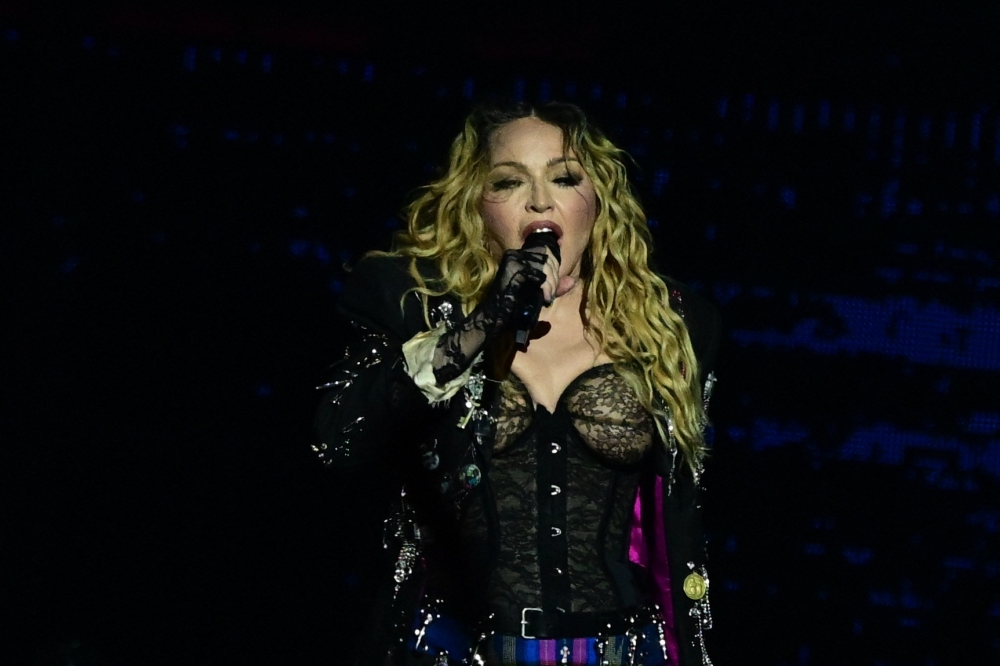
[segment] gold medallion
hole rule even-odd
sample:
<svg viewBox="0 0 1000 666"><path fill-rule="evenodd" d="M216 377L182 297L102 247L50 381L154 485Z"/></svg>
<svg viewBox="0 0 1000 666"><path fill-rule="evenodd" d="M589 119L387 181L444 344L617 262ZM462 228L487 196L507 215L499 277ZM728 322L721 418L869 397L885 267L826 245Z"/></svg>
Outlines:
<svg viewBox="0 0 1000 666"><path fill-rule="evenodd" d="M700 600L705 596L707 589L707 585L705 579L698 573L692 572L684 579L683 586L683 590L687 597L692 600Z"/></svg>

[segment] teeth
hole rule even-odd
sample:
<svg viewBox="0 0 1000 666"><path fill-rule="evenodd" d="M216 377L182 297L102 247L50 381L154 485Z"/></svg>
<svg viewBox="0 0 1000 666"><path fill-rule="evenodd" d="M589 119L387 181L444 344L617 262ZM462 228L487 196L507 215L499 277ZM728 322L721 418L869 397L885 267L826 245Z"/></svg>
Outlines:
<svg viewBox="0 0 1000 666"><path fill-rule="evenodd" d="M533 233L555 233L555 230L551 228L540 228L530 232Z"/></svg>

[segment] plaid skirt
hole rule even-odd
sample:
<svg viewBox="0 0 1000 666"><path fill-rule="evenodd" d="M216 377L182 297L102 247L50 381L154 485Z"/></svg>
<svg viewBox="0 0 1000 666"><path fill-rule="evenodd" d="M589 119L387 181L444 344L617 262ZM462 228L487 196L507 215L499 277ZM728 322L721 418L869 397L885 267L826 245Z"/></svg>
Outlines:
<svg viewBox="0 0 1000 666"><path fill-rule="evenodd" d="M607 637L606 639L590 638L552 639L526 639L519 636L497 635L488 638L482 652L486 666L557 666L565 664L573 666L597 666L604 664L611 666L659 666L667 663L661 641L660 628L653 623L637 630L634 638L624 635Z"/></svg>
<svg viewBox="0 0 1000 666"><path fill-rule="evenodd" d="M486 638L477 651L478 655L485 666L659 666L667 664L661 628L657 623L650 623L636 630L633 635L617 635L599 639L594 637L559 639L530 639L512 635L495 634ZM438 657L434 663L454 665L466 664L464 657L468 652L468 638L452 620L438 616L435 621L427 624L423 631L418 631L420 638L410 643L410 648L416 653Z"/></svg>

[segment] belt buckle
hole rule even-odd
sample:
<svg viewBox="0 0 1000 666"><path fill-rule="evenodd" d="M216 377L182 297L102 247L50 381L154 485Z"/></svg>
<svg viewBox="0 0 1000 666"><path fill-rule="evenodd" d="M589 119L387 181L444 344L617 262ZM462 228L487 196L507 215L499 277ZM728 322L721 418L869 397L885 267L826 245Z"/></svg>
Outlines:
<svg viewBox="0 0 1000 666"><path fill-rule="evenodd" d="M525 639L535 639L535 636L530 636L526 635L526 630L528 623L528 621L526 617L526 613L530 611L535 611L541 613L544 611L540 608L530 607L524 607L521 612L521 637Z"/></svg>

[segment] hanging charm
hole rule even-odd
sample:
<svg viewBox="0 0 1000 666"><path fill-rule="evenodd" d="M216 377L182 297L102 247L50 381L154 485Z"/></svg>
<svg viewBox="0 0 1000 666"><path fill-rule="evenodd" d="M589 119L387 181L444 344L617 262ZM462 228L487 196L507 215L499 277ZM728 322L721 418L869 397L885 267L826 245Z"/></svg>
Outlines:
<svg viewBox="0 0 1000 666"><path fill-rule="evenodd" d="M668 411L667 416L667 435L668 439L667 444L671 457L671 461L667 483L666 492L668 496L672 495L675 479L679 449L675 432L675 425L672 413Z"/></svg>
<svg viewBox="0 0 1000 666"><path fill-rule="evenodd" d="M397 584L402 584L413 572L419 554L415 544L407 540L403 545L397 558L394 573L394 580Z"/></svg>
<svg viewBox="0 0 1000 666"><path fill-rule="evenodd" d="M665 619L664 621L663 617L658 605L656 606L657 618L655 622L658 637L658 641L660 646L664 661L669 662L669 655L666 642Z"/></svg>
<svg viewBox="0 0 1000 666"><path fill-rule="evenodd" d="M464 387L465 397L465 408L468 410L465 415L458 423L459 429L465 429L472 420L481 418L485 415L485 411L481 407L484 384L484 376L481 370L472 374Z"/></svg>
<svg viewBox="0 0 1000 666"><path fill-rule="evenodd" d="M638 646L639 631L637 627L638 623L638 619L633 613L629 619L629 627L626 633L627 645L622 648L628 651L627 660L628 666L637 666Z"/></svg>
<svg viewBox="0 0 1000 666"><path fill-rule="evenodd" d="M417 569L420 562L420 531L413 519L412 513L406 501L406 490L404 486L398 504L391 515L384 521L383 536L383 548L389 549L397 545L399 549L397 553L393 574L393 579L395 583L393 595L394 599L398 596L403 586Z"/></svg>
<svg viewBox="0 0 1000 666"><path fill-rule="evenodd" d="M714 371L709 373L706 378L702 394L703 410L706 414L706 418L703 422L703 429L707 422L707 413L709 409L710 402L716 381L716 377Z"/></svg>
<svg viewBox="0 0 1000 666"><path fill-rule="evenodd" d="M685 594L695 602L688 614L694 619L696 626L696 631L702 658L702 666L714 666L708 655L705 643L704 632L711 629L713 624L709 599L709 580L706 567L702 566L696 569L693 562L686 563L691 572L685 579L683 587Z"/></svg>
<svg viewBox="0 0 1000 666"><path fill-rule="evenodd" d="M466 490L470 490L479 485L482 479L482 473L479 467L474 464L469 464L462 467L458 474L459 481L462 483Z"/></svg>
<svg viewBox="0 0 1000 666"><path fill-rule="evenodd" d="M452 314L454 310L454 306L450 301L444 300L436 306L429 309L428 315L432 329L435 328L443 322L447 329L451 330L454 325L452 318Z"/></svg>

